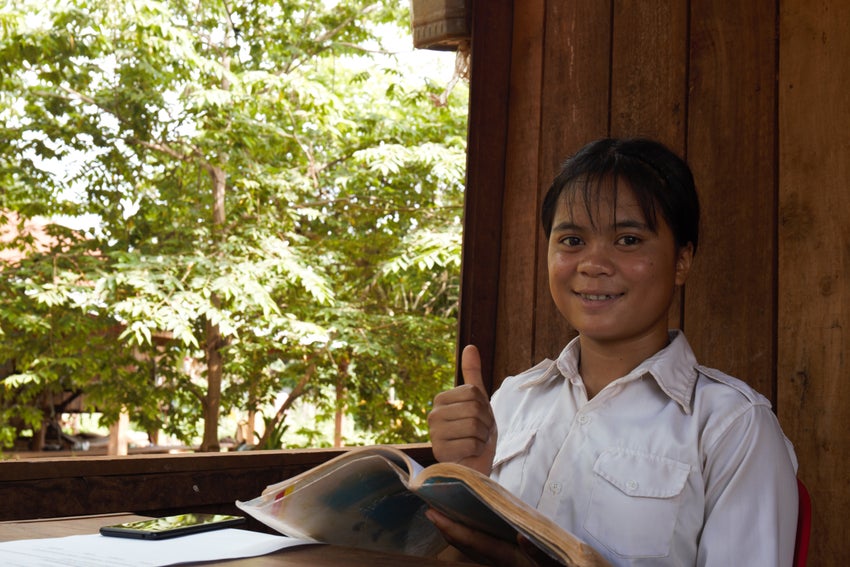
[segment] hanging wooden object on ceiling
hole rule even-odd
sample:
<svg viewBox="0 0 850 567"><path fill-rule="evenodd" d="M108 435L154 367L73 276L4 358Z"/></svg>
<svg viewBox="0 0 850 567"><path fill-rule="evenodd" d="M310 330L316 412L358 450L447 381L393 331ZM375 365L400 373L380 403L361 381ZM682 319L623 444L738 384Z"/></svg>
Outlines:
<svg viewBox="0 0 850 567"><path fill-rule="evenodd" d="M469 41L470 37L470 24L468 0L411 0L411 20L414 48L449 51L457 50L458 46Z"/></svg>

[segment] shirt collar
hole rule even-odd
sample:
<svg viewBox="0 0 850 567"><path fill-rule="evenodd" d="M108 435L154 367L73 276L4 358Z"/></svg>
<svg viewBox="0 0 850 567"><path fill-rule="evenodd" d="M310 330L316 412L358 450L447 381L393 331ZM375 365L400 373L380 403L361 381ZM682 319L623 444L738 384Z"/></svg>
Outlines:
<svg viewBox="0 0 850 567"><path fill-rule="evenodd" d="M630 375L637 373L651 375L665 394L680 405L686 414L692 414L691 404L698 375L696 370L698 363L694 354L682 331L674 330L669 332L670 342L666 347L639 365Z"/></svg>
<svg viewBox="0 0 850 567"><path fill-rule="evenodd" d="M696 372L697 360L684 334L678 330L670 330L669 335L670 342L667 346L649 358L645 360L629 373L616 381L620 383L635 380L645 375L651 376L666 395L681 406L686 415L691 413L691 404L698 373ZM575 337L564 349L556 360L550 362L548 368L535 379L526 383L527 386L544 383L559 377L565 378L573 384L579 384L581 379L578 370L578 364L580 347L578 337Z"/></svg>

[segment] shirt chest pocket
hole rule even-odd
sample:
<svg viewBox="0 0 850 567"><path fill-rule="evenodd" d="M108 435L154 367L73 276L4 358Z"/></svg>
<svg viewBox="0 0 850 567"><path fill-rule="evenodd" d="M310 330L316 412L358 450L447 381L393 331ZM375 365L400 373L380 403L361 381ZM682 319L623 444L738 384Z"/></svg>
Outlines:
<svg viewBox="0 0 850 567"><path fill-rule="evenodd" d="M504 434L500 433L494 458L493 467L497 468L511 461L526 456L533 441L536 435L536 431L532 429L509 432Z"/></svg>
<svg viewBox="0 0 850 567"><path fill-rule="evenodd" d="M539 496L539 482L536 483L537 488L535 492L535 476L541 471L536 471L534 467L529 467L529 455L536 436L536 430L519 430L504 434L500 432L491 473L491 477L508 490L532 506L536 504L536 500Z"/></svg>
<svg viewBox="0 0 850 567"><path fill-rule="evenodd" d="M618 555L626 557L663 557L669 553L683 491L690 471L688 464L661 456L622 449L613 449L602 453L594 465L593 489L584 528L603 545Z"/></svg>

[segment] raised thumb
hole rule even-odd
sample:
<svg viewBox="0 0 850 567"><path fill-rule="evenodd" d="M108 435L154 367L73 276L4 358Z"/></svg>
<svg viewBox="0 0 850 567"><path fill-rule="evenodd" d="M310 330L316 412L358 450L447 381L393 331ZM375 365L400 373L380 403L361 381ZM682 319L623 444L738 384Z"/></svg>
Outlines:
<svg viewBox="0 0 850 567"><path fill-rule="evenodd" d="M476 346L472 345L468 345L462 350L461 361L461 367L464 384L470 384L476 387L483 392L487 394L482 375L480 354Z"/></svg>

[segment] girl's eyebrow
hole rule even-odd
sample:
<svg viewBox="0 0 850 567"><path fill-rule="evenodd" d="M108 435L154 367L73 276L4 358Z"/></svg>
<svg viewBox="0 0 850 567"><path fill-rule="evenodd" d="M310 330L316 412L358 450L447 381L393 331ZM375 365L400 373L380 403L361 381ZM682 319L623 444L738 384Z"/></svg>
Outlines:
<svg viewBox="0 0 850 567"><path fill-rule="evenodd" d="M553 232L558 231L558 232L571 231L576 231L581 230L584 228L574 222L570 221L563 221L554 226L552 229Z"/></svg>
<svg viewBox="0 0 850 567"><path fill-rule="evenodd" d="M617 221L611 226L615 230L631 229L643 231L651 231L651 229L647 223L637 220L627 219ZM566 220L555 225L552 230L560 232L585 230L585 227L576 223L571 220Z"/></svg>
<svg viewBox="0 0 850 567"><path fill-rule="evenodd" d="M633 229L645 231L651 231L651 230L648 224L644 222L637 220L627 219L625 220L619 220L613 224L613 228L617 230L628 229Z"/></svg>

